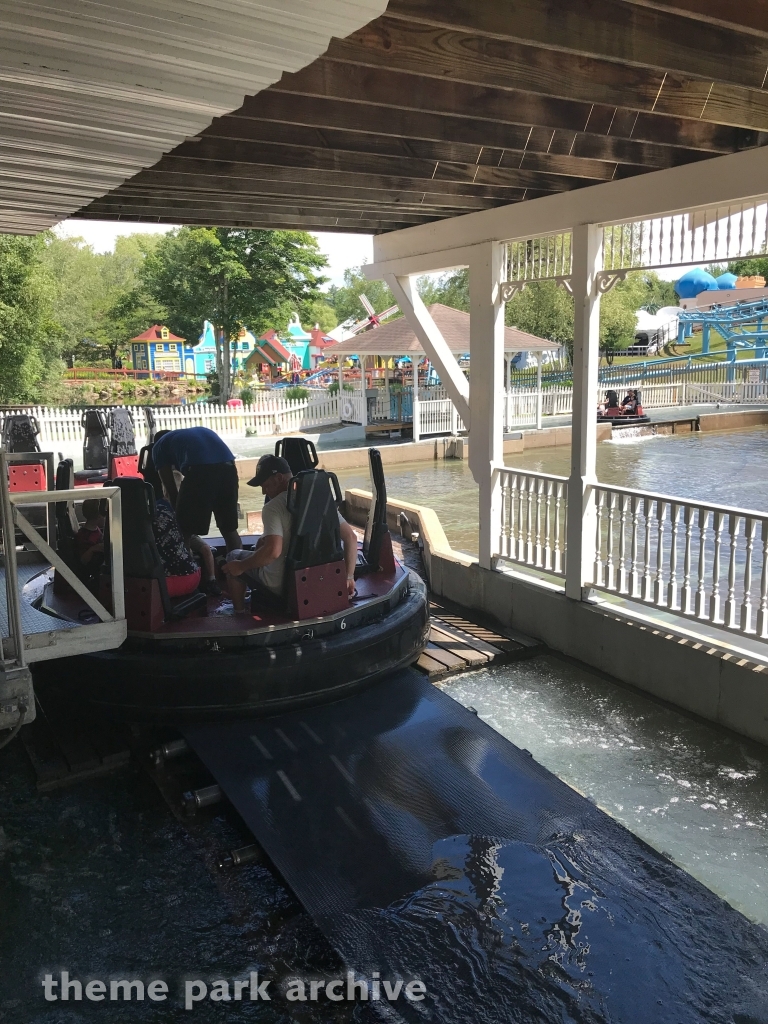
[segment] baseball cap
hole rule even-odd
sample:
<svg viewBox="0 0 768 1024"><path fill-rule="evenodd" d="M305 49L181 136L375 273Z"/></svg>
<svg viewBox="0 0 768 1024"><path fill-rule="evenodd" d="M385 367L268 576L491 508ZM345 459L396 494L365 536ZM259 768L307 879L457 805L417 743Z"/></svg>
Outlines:
<svg viewBox="0 0 768 1024"><path fill-rule="evenodd" d="M258 461L255 476L248 483L249 486L261 487L269 477L278 474L282 474L293 475L289 463L284 458L273 455L263 455Z"/></svg>

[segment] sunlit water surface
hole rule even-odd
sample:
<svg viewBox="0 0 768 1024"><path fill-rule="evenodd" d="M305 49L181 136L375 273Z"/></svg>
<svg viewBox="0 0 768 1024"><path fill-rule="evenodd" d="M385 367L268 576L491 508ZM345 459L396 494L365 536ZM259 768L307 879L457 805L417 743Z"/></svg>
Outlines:
<svg viewBox="0 0 768 1024"><path fill-rule="evenodd" d="M443 683L443 689L464 705L474 707L486 722L576 789L586 795L651 846L664 853L753 920L768 926L768 749L684 715L560 658L548 656L462 675Z"/></svg>
<svg viewBox="0 0 768 1024"><path fill-rule="evenodd" d="M696 434L620 439L599 444L597 450L597 474L602 482L682 497L695 498L768 512L768 427L753 430L719 435ZM456 550L477 554L478 491L466 461L440 461L386 468L388 496L434 508L450 542ZM535 450L506 456L506 464L519 468L568 476L570 468L570 447ZM370 489L367 470L340 470L337 475L343 489L356 488ZM241 485L240 502L243 510L260 508L264 500L259 491Z"/></svg>

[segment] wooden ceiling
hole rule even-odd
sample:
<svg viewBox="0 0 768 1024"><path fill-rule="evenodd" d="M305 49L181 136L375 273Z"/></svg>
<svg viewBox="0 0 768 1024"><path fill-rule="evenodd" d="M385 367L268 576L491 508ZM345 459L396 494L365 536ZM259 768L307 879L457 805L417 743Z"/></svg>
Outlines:
<svg viewBox="0 0 768 1024"><path fill-rule="evenodd" d="M732 5L724 21L725 4L711 0L680 0L675 4L635 0L391 0L384 15L345 39L333 39L327 53L299 72L287 75L164 156L160 161L78 212L80 217L177 223L378 233L756 147L768 141L768 0Z"/></svg>

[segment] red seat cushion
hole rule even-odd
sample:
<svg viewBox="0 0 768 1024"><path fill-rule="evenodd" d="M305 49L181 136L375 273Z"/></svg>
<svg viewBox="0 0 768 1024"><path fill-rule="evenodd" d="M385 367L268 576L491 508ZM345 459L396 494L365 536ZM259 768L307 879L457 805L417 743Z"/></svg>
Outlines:
<svg viewBox="0 0 768 1024"><path fill-rule="evenodd" d="M45 468L41 463L18 463L9 465L9 492L47 491L47 486Z"/></svg>
<svg viewBox="0 0 768 1024"><path fill-rule="evenodd" d="M166 584L169 597L174 598L184 596L192 593L198 588L201 577L201 572L199 567L197 571L186 575L176 576L166 576Z"/></svg>
<svg viewBox="0 0 768 1024"><path fill-rule="evenodd" d="M137 453L136 455L110 456L110 465L109 478L114 479L124 477L135 477L139 476L139 457Z"/></svg>

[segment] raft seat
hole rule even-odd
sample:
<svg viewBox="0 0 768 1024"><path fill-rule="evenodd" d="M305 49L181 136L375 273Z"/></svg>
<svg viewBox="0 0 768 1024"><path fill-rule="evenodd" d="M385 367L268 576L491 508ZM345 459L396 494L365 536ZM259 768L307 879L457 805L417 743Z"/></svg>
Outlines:
<svg viewBox="0 0 768 1024"><path fill-rule="evenodd" d="M128 630L155 631L165 622L181 619L194 612L207 613L207 596L201 591L174 601L169 597L164 567L156 546L152 525L155 513L155 500L153 487L140 477L117 477L112 483L121 489L122 530L126 615ZM106 577L102 583L102 596L106 599L111 591ZM105 550L108 546L108 538L105 530Z"/></svg>
<svg viewBox="0 0 768 1024"><path fill-rule="evenodd" d="M13 493L37 491L42 492L47 490L45 467L40 463L15 463L9 465L9 491Z"/></svg>
<svg viewBox="0 0 768 1024"><path fill-rule="evenodd" d="M110 459L108 475L111 480L128 477L139 477L139 454L118 455L110 454Z"/></svg>
<svg viewBox="0 0 768 1024"><path fill-rule="evenodd" d="M338 509L341 499L341 490L335 474L313 468L298 473L288 484L287 506L293 517L293 529L286 559L286 602L289 614L293 619L301 620L333 614L349 607L344 556L339 527Z"/></svg>

